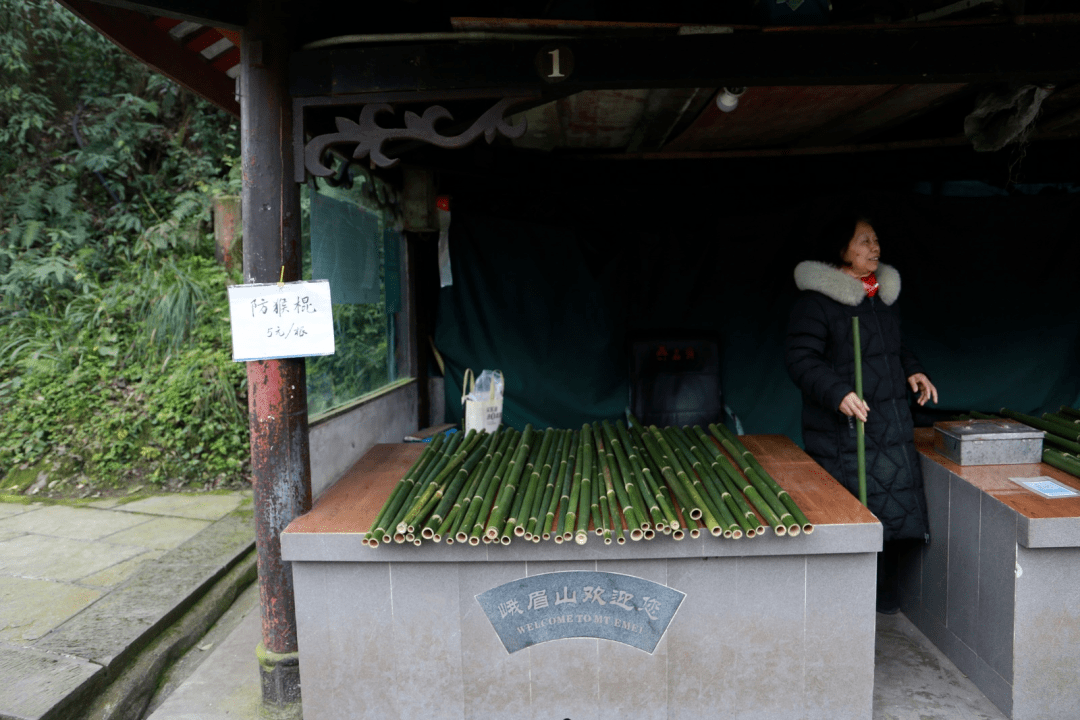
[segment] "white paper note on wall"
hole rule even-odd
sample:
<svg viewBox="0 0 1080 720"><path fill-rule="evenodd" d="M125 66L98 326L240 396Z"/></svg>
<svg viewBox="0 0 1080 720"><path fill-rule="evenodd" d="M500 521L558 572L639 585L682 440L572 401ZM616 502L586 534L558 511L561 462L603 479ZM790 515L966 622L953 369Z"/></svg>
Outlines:
<svg viewBox="0 0 1080 720"><path fill-rule="evenodd" d="M234 361L332 355L335 351L330 285L326 279L279 284L275 283L235 285L228 288Z"/></svg>

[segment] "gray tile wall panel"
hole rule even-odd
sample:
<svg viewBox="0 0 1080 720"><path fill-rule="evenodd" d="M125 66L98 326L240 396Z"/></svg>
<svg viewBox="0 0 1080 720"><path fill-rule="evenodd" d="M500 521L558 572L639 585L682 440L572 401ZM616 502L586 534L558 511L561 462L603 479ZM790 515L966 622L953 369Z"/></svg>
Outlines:
<svg viewBox="0 0 1080 720"><path fill-rule="evenodd" d="M946 627L939 633L940 641L934 640L943 653L966 675L972 678L976 673L976 663L977 657L974 650L954 634L950 628Z"/></svg>
<svg viewBox="0 0 1080 720"><path fill-rule="evenodd" d="M453 564L393 563L390 567L393 602L394 641L397 649L396 689L400 716L404 718L421 717L427 720L451 720L462 716L464 706L462 668L461 608L459 604L458 567Z"/></svg>
<svg viewBox="0 0 1080 720"><path fill-rule="evenodd" d="M859 556L807 556L805 631L804 645L806 652L804 688L803 716L807 720L862 720L872 715L876 615L874 611L876 572L876 554L869 553Z"/></svg>
<svg viewBox="0 0 1080 720"><path fill-rule="evenodd" d="M1016 558L1022 571L1017 579L1016 604L1016 638L1014 650L1014 720L1074 720L1080 713L1080 604L1080 548L1052 548L1033 550L1020 547Z"/></svg>
<svg viewBox="0 0 1080 720"><path fill-rule="evenodd" d="M319 648L318 652L301 652L299 669L304 695L304 712L306 720L337 720L342 717L398 717L395 682L398 662L392 617L389 568L385 566L358 567L333 563L294 564L293 572L299 648Z"/></svg>
<svg viewBox="0 0 1080 720"><path fill-rule="evenodd" d="M945 642L945 636L948 631L942 622L925 612L924 608L919 608L914 612L905 614L912 623L936 646L944 652Z"/></svg>
<svg viewBox="0 0 1080 720"><path fill-rule="evenodd" d="M604 640L599 640L599 654L600 670L598 674L599 704L604 718L633 718L643 720L664 720L667 716L667 677L669 644L666 632L652 654L620 643ZM653 560L648 561L614 561L597 563L597 571L630 575L668 586L668 560ZM680 622L678 611L671 624ZM687 562L704 563L702 559Z"/></svg>
<svg viewBox="0 0 1080 720"><path fill-rule="evenodd" d="M1003 677L980 656L976 656L973 673L968 676L989 700L1007 715L1011 715L1012 711L1013 686L1010 681Z"/></svg>
<svg viewBox="0 0 1080 720"><path fill-rule="evenodd" d="M922 457L924 482L927 493L930 531L930 540L922 555L922 580L921 584L922 608L927 616L944 625L947 619L949 539L949 523L951 474L941 466Z"/></svg>
<svg viewBox="0 0 1080 720"><path fill-rule="evenodd" d="M1016 720L1075 720L1080 706L1080 604L1072 601L1080 595L1080 548L1073 547L1076 518L1030 521L925 457L923 461L931 523L931 544L921 553L920 589L904 588L905 612L914 624L964 672L996 706ZM905 574L905 583L915 583L913 570Z"/></svg>
<svg viewBox="0 0 1080 720"><path fill-rule="evenodd" d="M597 720L612 716L652 719L713 717L786 719L868 717L872 689L874 553L855 556L695 559L642 561L491 563L294 563L306 719L319 720L344 717L459 718L521 717L539 720ZM580 569L627 573L677 588L688 595L653 655L606 640L574 639L545 643L508 655L475 599L475 595L519 577Z"/></svg>
<svg viewBox="0 0 1080 720"><path fill-rule="evenodd" d="M733 716L736 720L758 720L763 717L774 718L802 718L802 695L804 691L804 627L806 582L805 578L806 558L786 556L739 561L736 573L736 599L730 613L736 626L735 664L729 680L739 687L738 705Z"/></svg>
<svg viewBox="0 0 1080 720"><path fill-rule="evenodd" d="M475 597L490 589L527 575L525 563L463 563L456 566L458 570L459 606L461 610L461 647L464 706L463 717L467 720L489 720L495 717L508 717L513 709L520 713L521 699L530 697L529 676L529 654L527 650L512 654L508 653Z"/></svg>
<svg viewBox="0 0 1080 720"><path fill-rule="evenodd" d="M947 617L946 626L969 648L974 648L977 622L979 579L979 534L981 517L980 508L982 494L976 487L953 475L950 482L948 580Z"/></svg>
<svg viewBox="0 0 1080 720"><path fill-rule="evenodd" d="M531 715L527 710L520 715L535 720L547 720L569 718L573 720L598 720L601 716L598 693L599 652L600 640L588 638L572 638L536 645L521 651L529 655L531 684Z"/></svg>
<svg viewBox="0 0 1080 720"><path fill-rule="evenodd" d="M1008 683L1012 683L1013 629L1017 514L1013 510L989 496L984 495L981 504L981 531L979 541L979 561L978 626L974 648L978 655L1000 676Z"/></svg>
<svg viewBox="0 0 1080 720"><path fill-rule="evenodd" d="M536 720L545 720L569 718L573 720L600 720L600 712L598 679L601 640L590 638L572 638L532 646L522 651L529 656L531 713L522 716ZM596 562L528 562L527 576L566 571L596 570Z"/></svg>
<svg viewBox="0 0 1080 720"><path fill-rule="evenodd" d="M668 646L667 707L670 720L697 720L708 717L736 717L740 691L733 679L739 645L745 641L741 634L741 627L736 618L735 607L747 600L739 595L737 581L740 560L736 558L712 558L695 561L668 561L668 585L687 594L664 637Z"/></svg>
<svg viewBox="0 0 1080 720"><path fill-rule="evenodd" d="M710 558L697 561L668 561L667 576L670 586L687 594L667 631L667 711L673 720L688 720L711 716L719 711L733 718L739 695L732 678L739 641L739 627L731 610L740 602L737 580L740 559L736 558Z"/></svg>

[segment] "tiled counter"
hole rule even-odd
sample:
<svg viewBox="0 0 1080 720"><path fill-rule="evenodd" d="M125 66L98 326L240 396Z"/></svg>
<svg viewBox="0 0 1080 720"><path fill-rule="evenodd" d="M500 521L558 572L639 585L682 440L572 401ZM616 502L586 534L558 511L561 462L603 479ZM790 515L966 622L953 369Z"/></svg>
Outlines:
<svg viewBox="0 0 1080 720"><path fill-rule="evenodd" d="M592 534L587 544L513 541L509 546L448 544L362 546L360 540L395 483L420 454L420 445L377 445L304 516L293 522L282 535L282 554L293 566L305 720L373 717L395 719L534 718L538 720L633 718L869 719L872 713L876 554L881 548L881 527L877 520L785 436L748 436L743 441L804 510L816 529L809 535L729 540L710 537L674 541L669 537L607 545ZM474 596L504 583L544 573L577 570L604 571L640 577L686 593L682 604L653 654L610 640L579 638L554 640L508 654Z"/></svg>
<svg viewBox="0 0 1080 720"><path fill-rule="evenodd" d="M1016 720L1075 720L1080 714L1080 498L1046 499L1009 479L1048 476L1080 491L1077 479L1046 464L961 467L933 451L933 429L916 430L928 500L931 542L906 559L902 584L902 609L912 622L946 654L999 708Z"/></svg>

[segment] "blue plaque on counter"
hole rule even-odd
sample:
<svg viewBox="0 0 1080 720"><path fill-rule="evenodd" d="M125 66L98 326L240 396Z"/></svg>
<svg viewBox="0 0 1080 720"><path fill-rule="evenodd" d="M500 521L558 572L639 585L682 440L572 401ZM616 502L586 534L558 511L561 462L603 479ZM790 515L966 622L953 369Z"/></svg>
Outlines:
<svg viewBox="0 0 1080 720"><path fill-rule="evenodd" d="M682 592L657 583L633 576L607 572L581 571L549 573L522 578L493 588L475 596L509 654L546 641L570 638L600 638L622 643L653 653L685 596Z"/></svg>

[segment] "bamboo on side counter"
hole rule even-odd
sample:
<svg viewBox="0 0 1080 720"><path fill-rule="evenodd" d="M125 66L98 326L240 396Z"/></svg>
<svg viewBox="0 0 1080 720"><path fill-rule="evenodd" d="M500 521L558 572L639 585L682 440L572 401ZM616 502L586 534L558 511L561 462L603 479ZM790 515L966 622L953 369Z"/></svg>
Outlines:
<svg viewBox="0 0 1080 720"><path fill-rule="evenodd" d="M426 539L434 539L435 531L442 524L445 514L448 513L475 468L486 458L490 457L490 445L497 435L489 435L485 433L482 440L463 462L446 487L436 491L429 503L439 502L431 511L421 513L418 523L425 517L429 518L423 527L421 535Z"/></svg>
<svg viewBox="0 0 1080 720"><path fill-rule="evenodd" d="M1043 419L1011 410L1007 408L1003 408L999 411L1002 416L1019 421L1032 427L1053 433L1073 442L1080 442L1080 429L1067 427L1066 423Z"/></svg>
<svg viewBox="0 0 1080 720"><path fill-rule="evenodd" d="M1060 412L1055 414L1045 413L1039 418L1005 408L999 410L999 415L1025 424L1033 428L1044 431L1042 461L1074 476L1080 477L1080 426L1073 419L1080 420L1080 411L1067 406L1061 406ZM995 420L999 418L994 415L971 411L968 415L975 418ZM1047 443L1055 447L1050 448L1046 447Z"/></svg>
<svg viewBox="0 0 1080 720"><path fill-rule="evenodd" d="M1060 451L1048 448L1043 450L1043 461L1063 471L1080 478L1080 459L1076 456L1060 452Z"/></svg>
<svg viewBox="0 0 1080 720"><path fill-rule="evenodd" d="M710 500L706 498L700 479L685 467L679 455L673 448L664 434L655 426L650 426L649 430L656 439L661 449L675 467L677 476L683 483L692 500L700 509L700 514L697 518L691 512L691 519L700 520L714 536L722 534L722 530L716 518L717 513Z"/></svg>
<svg viewBox="0 0 1080 720"><path fill-rule="evenodd" d="M702 463L685 443L685 439L677 428L669 427L660 432L692 480L693 487L697 492L714 521L711 525L706 516L704 525L713 536L725 535L731 537L737 522L724 503L722 493L717 492L711 481L710 469ZM748 536L753 538L755 531L751 528Z"/></svg>
<svg viewBox="0 0 1080 720"><path fill-rule="evenodd" d="M1072 417L1076 420L1080 421L1080 409L1073 408L1066 405L1062 405L1059 409L1059 413Z"/></svg>
<svg viewBox="0 0 1080 720"><path fill-rule="evenodd" d="M427 483L397 526L397 533L411 533L414 528L414 524L431 497L440 491L447 479L467 457L479 435L474 431L470 430L462 441L460 446L444 464L438 474Z"/></svg>

